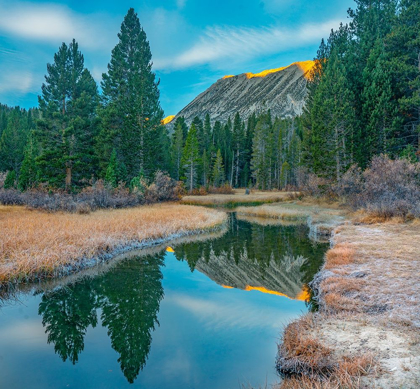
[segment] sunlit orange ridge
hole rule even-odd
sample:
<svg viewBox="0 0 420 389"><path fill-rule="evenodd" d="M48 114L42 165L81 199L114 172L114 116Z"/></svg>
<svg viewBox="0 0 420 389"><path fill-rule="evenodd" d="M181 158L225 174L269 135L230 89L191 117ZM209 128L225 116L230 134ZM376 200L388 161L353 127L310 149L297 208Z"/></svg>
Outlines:
<svg viewBox="0 0 420 389"><path fill-rule="evenodd" d="M288 298L294 300L305 301L309 301L310 297L310 296L307 290L305 289L298 293L298 295L294 298L280 292L267 289L264 287L256 287L248 285L247 285L244 290L246 291L250 291L255 290L263 293L276 295ZM231 286L226 285L222 285L223 288L232 289L234 288Z"/></svg>
<svg viewBox="0 0 420 389"><path fill-rule="evenodd" d="M171 122L175 117L175 115L172 115L168 116L161 121L162 124L165 125Z"/></svg>
<svg viewBox="0 0 420 389"><path fill-rule="evenodd" d="M305 79L309 79L310 77L310 70L314 67L315 63L314 61L310 60L309 61L295 62L290 65L283 67L272 69L265 70L261 72L257 73L253 73L249 72L245 73L245 74L248 79L260 77L265 77L270 74L282 71L292 66L297 66L301 69L304 74ZM235 77L232 75L227 75L222 78L225 79L233 77Z"/></svg>

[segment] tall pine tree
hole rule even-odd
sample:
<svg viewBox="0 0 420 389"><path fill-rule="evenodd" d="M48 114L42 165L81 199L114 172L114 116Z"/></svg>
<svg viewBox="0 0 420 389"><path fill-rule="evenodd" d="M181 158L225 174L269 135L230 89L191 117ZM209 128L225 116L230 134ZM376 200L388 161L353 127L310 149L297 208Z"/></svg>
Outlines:
<svg viewBox="0 0 420 389"><path fill-rule="evenodd" d="M103 175L113 149L116 150L118 161L126 166L128 181L139 175L142 170L148 178L153 177L155 171L163 167L155 160L164 161L162 154L164 150L162 144L164 128L161 124L163 113L159 101L159 95L158 82L152 70L152 56L145 32L141 26L135 10L130 8L121 26L121 30L118 35L119 41L112 51L111 60L108 66L108 72L104 74L101 85L103 90L103 107L101 111L101 131L98 140L97 151L101 164Z"/></svg>

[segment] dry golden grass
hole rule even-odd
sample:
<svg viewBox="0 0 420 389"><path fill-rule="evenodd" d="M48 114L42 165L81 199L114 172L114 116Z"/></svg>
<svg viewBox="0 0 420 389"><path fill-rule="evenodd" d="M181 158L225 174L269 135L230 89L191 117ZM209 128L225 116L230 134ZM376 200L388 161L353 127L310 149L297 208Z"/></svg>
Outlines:
<svg viewBox="0 0 420 389"><path fill-rule="evenodd" d="M238 207L236 210L238 215L243 215L255 217L266 218L270 218L284 220L289 221L306 220L310 216L310 212L304 210L300 208L293 208L288 204L282 204L281 206L277 205L264 205L252 207Z"/></svg>
<svg viewBox="0 0 420 389"><path fill-rule="evenodd" d="M357 389L361 388L361 377L369 374L375 364L373 356L370 354L353 357L345 357L337 364L337 368L329 376L311 377L290 377L283 380L279 389Z"/></svg>
<svg viewBox="0 0 420 389"><path fill-rule="evenodd" d="M362 213L353 216L354 224L346 223L335 229L332 240L335 247L327 252L324 269L315 279L314 284L320 304L320 310L316 315L316 324L309 326L300 326L301 334L291 331L290 339L309 339L332 351L326 362L321 359L321 368L328 362L339 367L332 374L310 377L305 372L301 378L297 376L283 381L281 388L347 388L370 387L398 387L417 388L419 381L415 378L420 376L420 342L412 340L418 338L420 326L420 274L419 270L420 236L420 223L417 219L405 223L401 218L381 219ZM309 354L300 359L292 349L284 358L290 365L300 367L307 362ZM368 350L374 355L379 369L376 374L367 373L372 366L372 356L363 354ZM298 350L305 346L304 342L298 340L295 346Z"/></svg>
<svg viewBox="0 0 420 389"><path fill-rule="evenodd" d="M28 210L22 207L8 207L0 206L0 284L10 280L25 279L54 275L63 266L74 265L82 259L88 259L116 249L163 238L168 238L177 234L181 235L213 228L226 220L225 213L205 208L173 204L165 204L127 209L111 210L102 210L86 215L62 213L47 213Z"/></svg>
<svg viewBox="0 0 420 389"><path fill-rule="evenodd" d="M259 191L252 191L250 195L245 195L245 189L235 189L233 194L213 194L202 196L184 196L181 201L181 204L214 206L224 206L229 205L233 206L243 204L252 204L281 202L282 201L288 200L296 193L294 192Z"/></svg>
<svg viewBox="0 0 420 389"><path fill-rule="evenodd" d="M355 251L349 244L343 243L344 244L339 244L335 246L331 249L327 251L325 258L325 262L324 269L330 269L335 268L339 266L346 265L354 263L355 259Z"/></svg>
<svg viewBox="0 0 420 389"><path fill-rule="evenodd" d="M360 377L368 374L374 364L374 360L372 354L368 353L361 355L340 355L335 354L333 349L327 345L323 344L321 339L313 335L317 330L317 320L315 320L313 314L308 314L297 320L286 327L283 337L283 341L279 348L279 356L278 363L282 372L287 374L281 384L280 389L309 388L313 389L322 388L330 389L335 388L359 388Z"/></svg>
<svg viewBox="0 0 420 389"><path fill-rule="evenodd" d="M420 297L420 273L418 269L418 264L420 249L420 229L418 223L401 223L397 220L389 220L385 223L364 225L351 225L341 226L334 236L335 247L327 253L326 258L325 269L332 271L336 274L331 283L325 279L321 284L321 291L324 295L326 306L330 305L335 310L362 312L371 312L376 319L378 313L386 317L392 322L403 319L416 327L420 327ZM360 285L359 294L352 295L350 307L341 297L349 299L349 293L344 286L349 284ZM361 273L358 278L351 275ZM341 278L341 282L336 281Z"/></svg>

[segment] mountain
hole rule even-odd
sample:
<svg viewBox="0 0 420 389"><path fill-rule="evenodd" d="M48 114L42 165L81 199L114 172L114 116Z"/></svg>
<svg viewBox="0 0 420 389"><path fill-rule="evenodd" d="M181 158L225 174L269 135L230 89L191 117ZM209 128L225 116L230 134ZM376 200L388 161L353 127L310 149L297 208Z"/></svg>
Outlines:
<svg viewBox="0 0 420 389"><path fill-rule="evenodd" d="M257 290L261 292L283 296L293 299L302 300L307 300L309 296L305 291L301 267L308 260L301 256L294 257L286 254L281 261L270 260L266 268L262 269L261 264L248 258L245 254L238 263L231 260L224 254L215 255L213 251L208 262L202 258L196 264L195 269L204 274L218 284L226 288L234 288L248 291L253 290Z"/></svg>
<svg viewBox="0 0 420 389"><path fill-rule="evenodd" d="M313 60L303 62L297 62L285 67L267 70L257 73L244 73L235 76L229 75L220 79L197 97L176 115L165 119L166 123L173 123L173 119L183 116L189 126L195 116L203 119L208 112L212 122L219 121L224 122L239 112L242 119L246 119L253 113L257 114L271 110L272 117L293 117L301 114L304 104L307 91L306 86L308 75L314 64Z"/></svg>

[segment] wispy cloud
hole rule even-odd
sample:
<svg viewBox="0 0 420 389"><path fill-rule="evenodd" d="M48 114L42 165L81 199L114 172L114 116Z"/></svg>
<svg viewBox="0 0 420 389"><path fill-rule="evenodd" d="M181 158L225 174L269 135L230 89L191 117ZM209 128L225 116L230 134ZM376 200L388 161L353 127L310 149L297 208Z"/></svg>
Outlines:
<svg viewBox="0 0 420 389"><path fill-rule="evenodd" d="M243 62L258 56L280 53L289 49L303 47L309 44L318 43L322 37L326 37L332 27L338 27L340 21L336 20L329 20L329 21L317 24L306 24L292 30L275 26L266 28L216 27L207 28L204 33L193 46L178 55L173 57L161 58L155 60L155 66L159 69L183 69L198 65L209 64L218 68L225 67L227 60L237 63Z"/></svg>
<svg viewBox="0 0 420 389"><path fill-rule="evenodd" d="M186 3L187 0L176 0L176 2L178 9L181 9L185 7Z"/></svg>
<svg viewBox="0 0 420 389"><path fill-rule="evenodd" d="M111 19L104 20L102 15L85 15L79 14L71 10L64 6L55 4L39 4L20 2L12 2L0 4L0 30L3 34L41 42L58 44L63 41L69 42L72 38L76 38L80 42L87 48L99 48L108 47L109 31L107 24Z"/></svg>
<svg viewBox="0 0 420 389"><path fill-rule="evenodd" d="M17 94L24 94L33 90L34 84L34 77L32 73L27 71L4 70L0 72L0 94L7 92L13 92Z"/></svg>
<svg viewBox="0 0 420 389"><path fill-rule="evenodd" d="M170 302L188 311L193 314L205 323L205 325L214 328L233 328L237 329L268 328L281 328L287 321L293 317L294 312L283 312L279 309L260 305L251 299L245 302L239 299L232 298L225 302L223 295L217 294L212 294L211 298L205 298L193 297L182 294L175 293L170 296L165 298L165 301Z"/></svg>

